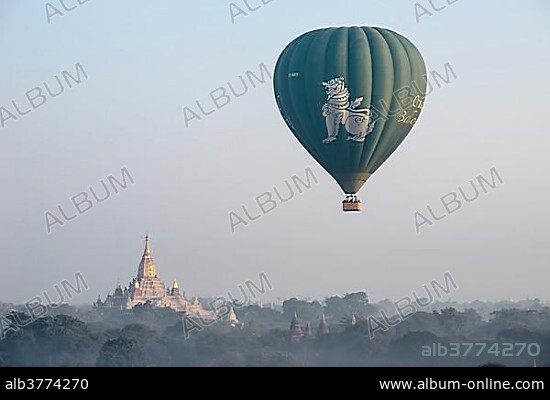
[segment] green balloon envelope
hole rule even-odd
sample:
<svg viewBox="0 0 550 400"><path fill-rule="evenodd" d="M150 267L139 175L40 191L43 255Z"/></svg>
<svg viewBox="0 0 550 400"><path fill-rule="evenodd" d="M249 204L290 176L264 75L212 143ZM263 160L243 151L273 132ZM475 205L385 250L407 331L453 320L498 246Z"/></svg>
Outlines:
<svg viewBox="0 0 550 400"><path fill-rule="evenodd" d="M388 29L369 27L340 27L315 30L304 34L290 43L279 56L274 75L274 88L278 107L285 121L297 139L304 147L338 183L346 194L355 195L367 180L399 146L414 126L423 107L427 84L425 63L418 49L405 37Z"/></svg>

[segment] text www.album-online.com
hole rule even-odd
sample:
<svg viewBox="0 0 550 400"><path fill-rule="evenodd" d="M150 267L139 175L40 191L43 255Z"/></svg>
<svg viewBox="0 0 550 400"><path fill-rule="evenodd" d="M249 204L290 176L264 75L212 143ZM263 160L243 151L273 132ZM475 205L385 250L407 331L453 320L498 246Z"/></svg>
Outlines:
<svg viewBox="0 0 550 400"><path fill-rule="evenodd" d="M445 390L449 389L454 390L458 389L477 390L497 390L501 389L508 390L512 389L525 390L544 390L544 381L527 381L519 380L514 383L506 380L502 381L490 379L480 380L470 380L466 382L462 382L457 380L435 380L431 378L426 379L418 381L379 381L380 388L384 390L399 389L407 389L434 390L438 389Z"/></svg>

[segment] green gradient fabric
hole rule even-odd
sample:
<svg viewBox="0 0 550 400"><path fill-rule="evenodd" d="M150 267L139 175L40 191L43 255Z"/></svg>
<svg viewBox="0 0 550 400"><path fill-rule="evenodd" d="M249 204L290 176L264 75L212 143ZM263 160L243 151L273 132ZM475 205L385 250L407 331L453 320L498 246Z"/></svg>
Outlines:
<svg viewBox="0 0 550 400"><path fill-rule="evenodd" d="M427 83L425 63L419 51L408 39L388 29L365 27L341 27L315 30L298 37L287 46L279 57L274 73L274 90L279 109L288 126L301 144L334 178L346 194L356 194L366 181L399 146L413 127L423 107Z"/></svg>

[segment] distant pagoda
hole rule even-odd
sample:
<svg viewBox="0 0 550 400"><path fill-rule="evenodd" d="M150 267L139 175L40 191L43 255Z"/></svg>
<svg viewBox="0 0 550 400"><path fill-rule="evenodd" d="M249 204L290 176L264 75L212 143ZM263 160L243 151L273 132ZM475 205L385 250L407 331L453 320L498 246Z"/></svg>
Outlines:
<svg viewBox="0 0 550 400"><path fill-rule="evenodd" d="M327 322L326 317L324 312L321 317L318 329L318 336L324 335L329 333L328 323Z"/></svg>
<svg viewBox="0 0 550 400"><path fill-rule="evenodd" d="M290 327L289 338L291 342L296 342L301 340L304 335L304 331L301 323L296 312L295 311Z"/></svg>
<svg viewBox="0 0 550 400"><path fill-rule="evenodd" d="M120 281L117 285L113 295L109 294L103 302L99 296L94 306L100 308L107 308L130 309L138 305L147 304L151 305L156 308L169 308L179 312L185 312L187 315L200 317L205 320L210 320L217 319L217 315L211 311L205 310L196 298L191 302L187 300L184 292L180 293L180 289L177 280L173 281L172 288L166 288L164 283L158 277L156 265L151 252L149 235L145 236L145 248L138 267L137 275L132 280L126 288L122 288Z"/></svg>
<svg viewBox="0 0 550 400"><path fill-rule="evenodd" d="M133 301L138 303L149 300L164 297L166 294L165 284L158 278L156 266L153 258L151 254L149 237L148 234L145 238L145 247L143 255L139 265L137 275L134 281L134 286L131 295Z"/></svg>
<svg viewBox="0 0 550 400"><path fill-rule="evenodd" d="M290 342L298 342L304 339L311 339L325 335L329 333L328 325L325 314L323 313L320 319L319 326L315 335L311 326L309 322L306 323L305 328L302 324L298 316L297 312L295 312L291 321L288 336Z"/></svg>

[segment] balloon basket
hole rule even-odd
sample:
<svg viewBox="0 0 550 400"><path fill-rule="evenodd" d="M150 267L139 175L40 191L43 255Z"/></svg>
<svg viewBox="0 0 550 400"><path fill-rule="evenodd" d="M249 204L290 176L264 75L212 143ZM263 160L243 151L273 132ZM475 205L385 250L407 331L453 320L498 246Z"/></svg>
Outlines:
<svg viewBox="0 0 550 400"><path fill-rule="evenodd" d="M362 210L362 204L359 200L355 195L348 195L344 201L342 203L344 212L361 212Z"/></svg>

